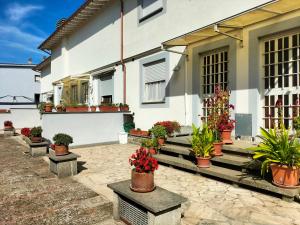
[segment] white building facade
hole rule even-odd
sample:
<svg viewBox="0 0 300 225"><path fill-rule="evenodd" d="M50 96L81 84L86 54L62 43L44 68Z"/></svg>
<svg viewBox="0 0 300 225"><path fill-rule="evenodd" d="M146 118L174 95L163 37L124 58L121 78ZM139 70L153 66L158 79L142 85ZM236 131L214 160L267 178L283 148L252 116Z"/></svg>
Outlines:
<svg viewBox="0 0 300 225"><path fill-rule="evenodd" d="M83 104L98 105L104 101L111 101L115 103L125 102L129 105L137 127L148 130L155 122L165 120L176 120L183 125L200 124L200 117L205 116L204 99L213 93L213 88L217 83L232 90L231 101L235 106L233 117L237 120L236 135L253 136L257 134L260 126L270 127L271 121L276 119L275 103L278 98L282 98L285 105L285 122L290 125L294 108L290 106L299 98L299 72L300 2L291 0L268 1L262 0L244 0L242 4L237 0L229 0L225 2L221 0L202 1L196 0L135 0L113 1L89 0L42 44L39 49L51 51L51 58L41 64L39 69L42 73L41 84L41 93L54 93L54 104L61 102L63 88L70 99ZM64 88L67 82L68 89Z"/></svg>

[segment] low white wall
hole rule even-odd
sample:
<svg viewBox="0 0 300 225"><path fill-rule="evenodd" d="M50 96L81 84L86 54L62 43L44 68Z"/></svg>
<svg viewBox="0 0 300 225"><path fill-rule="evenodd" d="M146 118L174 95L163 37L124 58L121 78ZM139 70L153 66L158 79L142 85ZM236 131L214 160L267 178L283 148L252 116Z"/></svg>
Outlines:
<svg viewBox="0 0 300 225"><path fill-rule="evenodd" d="M4 121L9 120L13 122L14 127L18 129L19 128L28 127L41 126L41 116L38 109L28 108L11 108L10 111L10 113L0 113L0 125L2 130Z"/></svg>
<svg viewBox="0 0 300 225"><path fill-rule="evenodd" d="M90 112L88 113L46 113L42 114L42 119L43 137L44 137L52 141L53 136L58 133L65 133L73 137L73 146L82 145L94 144L98 143L113 142L118 141L118 133L123 130L123 113L106 113L96 112L94 113Z"/></svg>

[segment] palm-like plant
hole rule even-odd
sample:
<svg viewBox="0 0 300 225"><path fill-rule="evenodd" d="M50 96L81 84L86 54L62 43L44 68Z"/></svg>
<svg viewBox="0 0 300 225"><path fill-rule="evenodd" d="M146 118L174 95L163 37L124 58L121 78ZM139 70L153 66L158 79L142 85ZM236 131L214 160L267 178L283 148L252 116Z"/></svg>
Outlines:
<svg viewBox="0 0 300 225"><path fill-rule="evenodd" d="M261 167L261 174L263 175L268 171L270 163L277 163L275 164L285 165L289 167L300 167L300 145L298 141L293 138L289 140L289 130L284 127L285 126L281 124L280 129L270 129L268 132L265 128L261 128L261 134L259 137L263 140L257 147L249 148L249 150L253 150L254 154L253 159L263 159Z"/></svg>
<svg viewBox="0 0 300 225"><path fill-rule="evenodd" d="M193 129L192 142L191 140L192 148L196 157L205 157L205 158L209 157L211 152L213 151L213 147L214 137L212 130L208 129L208 127L205 123L201 131L200 128L197 128L193 123L192 127Z"/></svg>

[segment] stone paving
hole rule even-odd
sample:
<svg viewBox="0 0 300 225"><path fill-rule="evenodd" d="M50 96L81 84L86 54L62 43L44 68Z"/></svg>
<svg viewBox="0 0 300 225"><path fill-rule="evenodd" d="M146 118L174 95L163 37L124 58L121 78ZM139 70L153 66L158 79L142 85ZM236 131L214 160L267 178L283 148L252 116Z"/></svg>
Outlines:
<svg viewBox="0 0 300 225"><path fill-rule="evenodd" d="M24 153L29 150L23 145L15 141L14 138L4 138L0 136L0 225L64 225L68 224L75 225L103 225L122 224L116 223L112 220L112 204L109 200L70 178L63 179L59 179L49 171L48 164L41 158L34 158L29 155Z"/></svg>
<svg viewBox="0 0 300 225"><path fill-rule="evenodd" d="M241 188L201 176L160 165L159 170L155 172L155 180L156 184L164 188L189 198L188 202L184 204L184 216L182 220L182 225L194 225L198 224L215 225L247 225L254 224L269 225L273 224L288 225L293 225L300 224L300 204L295 202L289 203L278 198ZM132 145L115 145L100 146L78 149L74 149L71 151L82 156L79 160L81 172L73 178L92 189L96 192L103 195L112 200L112 191L106 185L110 183L126 179L130 179L130 167L128 163L128 159L138 146Z"/></svg>

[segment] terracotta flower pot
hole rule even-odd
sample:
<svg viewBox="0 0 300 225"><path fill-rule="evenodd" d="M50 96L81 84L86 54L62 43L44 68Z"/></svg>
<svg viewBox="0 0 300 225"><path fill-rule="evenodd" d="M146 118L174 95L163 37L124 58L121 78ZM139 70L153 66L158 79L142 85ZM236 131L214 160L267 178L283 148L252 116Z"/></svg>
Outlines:
<svg viewBox="0 0 300 225"><path fill-rule="evenodd" d="M130 187L132 191L144 193L153 191L155 189L154 180L154 173L139 173L134 170L132 170L131 177L131 185Z"/></svg>
<svg viewBox="0 0 300 225"><path fill-rule="evenodd" d="M223 155L222 150L223 143L221 142L217 142L219 143L213 143L214 149L214 153L212 153L216 156L222 156Z"/></svg>
<svg viewBox="0 0 300 225"><path fill-rule="evenodd" d="M231 138L231 134L232 130L223 130L221 133L222 142L225 144L233 144L233 142Z"/></svg>
<svg viewBox="0 0 300 225"><path fill-rule="evenodd" d="M272 164L270 165L271 169L273 178L273 182L276 186L285 187L294 187L299 185L300 172L299 168L295 167L289 167L285 165Z"/></svg>
<svg viewBox="0 0 300 225"><path fill-rule="evenodd" d="M103 105L105 106L99 106L100 111L103 112L117 112L119 108L120 107L114 106L107 106Z"/></svg>
<svg viewBox="0 0 300 225"><path fill-rule="evenodd" d="M96 106L91 106L90 108L92 112L95 112L97 108Z"/></svg>
<svg viewBox="0 0 300 225"><path fill-rule="evenodd" d="M52 105L45 105L44 111L47 112L52 112L52 107L53 109Z"/></svg>
<svg viewBox="0 0 300 225"><path fill-rule="evenodd" d="M88 107L86 106L80 106L78 107L66 107L66 111L69 112L88 112Z"/></svg>
<svg viewBox="0 0 300 225"><path fill-rule="evenodd" d="M200 168L209 168L211 163L210 162L211 157L196 157L197 159L197 166Z"/></svg>
<svg viewBox="0 0 300 225"><path fill-rule="evenodd" d="M120 107L120 111L129 111L129 107L127 106L120 106L119 109Z"/></svg>
<svg viewBox="0 0 300 225"><path fill-rule="evenodd" d="M30 137L31 142L35 143L39 143L42 142L42 137Z"/></svg>
<svg viewBox="0 0 300 225"><path fill-rule="evenodd" d="M60 156L69 154L68 147L69 146L61 145L55 145L55 148L54 148L56 156Z"/></svg>
<svg viewBox="0 0 300 225"><path fill-rule="evenodd" d="M158 144L161 146L165 144L165 138L158 138Z"/></svg>
<svg viewBox="0 0 300 225"><path fill-rule="evenodd" d="M156 149L152 147L153 148L150 148L148 149L149 153L153 155L156 154L157 154Z"/></svg>

